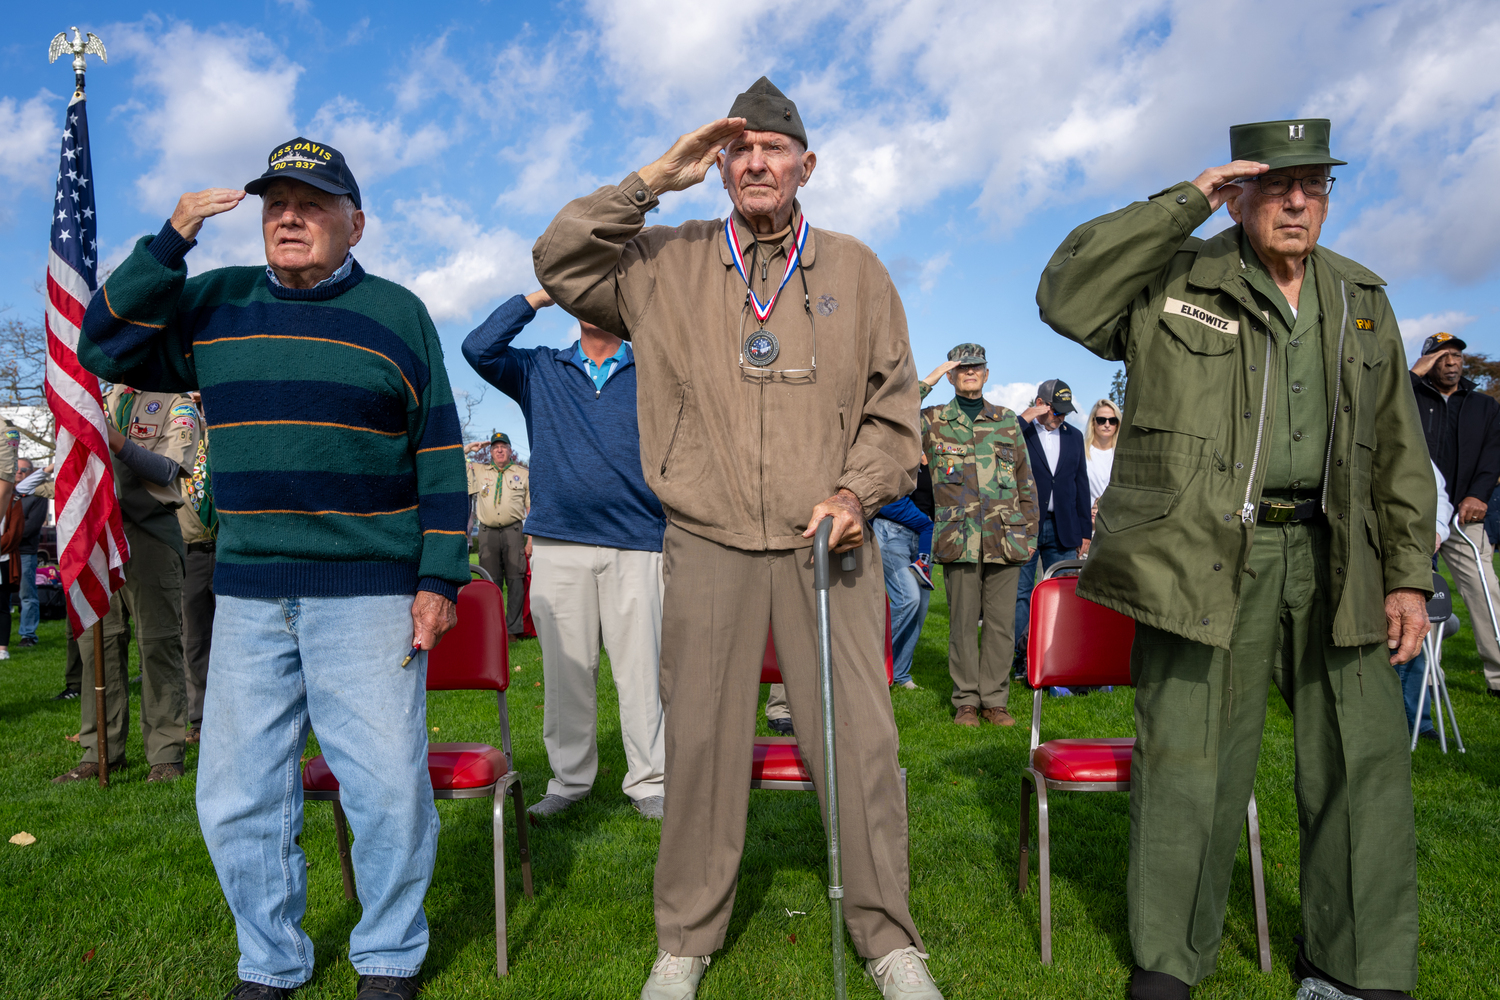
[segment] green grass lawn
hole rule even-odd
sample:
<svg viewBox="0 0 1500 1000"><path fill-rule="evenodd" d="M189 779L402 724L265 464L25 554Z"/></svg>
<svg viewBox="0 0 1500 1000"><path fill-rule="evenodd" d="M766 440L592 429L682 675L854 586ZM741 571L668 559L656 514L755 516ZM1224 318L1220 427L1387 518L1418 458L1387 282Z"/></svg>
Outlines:
<svg viewBox="0 0 1500 1000"><path fill-rule="evenodd" d="M130 767L104 792L92 784L54 786L47 780L76 764L77 703L50 700L61 687L65 644L60 623L46 623L40 645L0 664L0 841L23 829L38 838L30 847L0 843L0 997L177 998L222 996L234 983L237 952L231 920L198 830L193 801L197 751L190 747L184 781L148 787L138 731L129 740ZM910 786L913 912L930 950L932 971L948 997L1124 998L1131 962L1126 925L1127 802L1124 794L1054 795L1054 967L1042 968L1038 955L1037 894L1016 892L1018 772L1026 760L1028 729L964 729L951 725L946 668L947 609L936 593L915 663L920 690L893 692ZM624 769L614 691L606 670L600 684L601 777L589 801L532 831L536 897L524 899L512 839L509 853L510 977L494 977L489 808L484 801L439 802L443 828L426 912L433 931L424 994L431 997L634 998L655 955L651 891L659 828L637 816L618 788ZM1414 757L1422 929L1420 998L1500 996L1500 720L1500 702L1486 697L1468 629L1447 646L1449 681L1469 753L1444 755L1425 741ZM702 999L830 996L824 849L816 802L810 793L752 792L745 858L729 935L699 991ZM1300 928L1291 718L1273 693L1256 791L1260 807L1276 970L1263 976L1256 963L1248 862L1241 847L1218 972L1194 991L1197 998L1291 997L1292 935ZM330 807L309 802L303 840L311 866L306 926L317 947L317 973L300 998L353 997L355 973L344 959L359 906L342 898ZM515 674L509 701L517 757L530 801L542 794L549 772L540 736L543 694L538 648L533 640L513 647ZM1131 691L1048 702L1046 736L1128 735L1132 732ZM429 696L432 739L499 742L493 696L452 691ZM876 997L850 948L850 996ZM1017 719L1028 720L1033 696L1019 688L1010 702Z"/></svg>

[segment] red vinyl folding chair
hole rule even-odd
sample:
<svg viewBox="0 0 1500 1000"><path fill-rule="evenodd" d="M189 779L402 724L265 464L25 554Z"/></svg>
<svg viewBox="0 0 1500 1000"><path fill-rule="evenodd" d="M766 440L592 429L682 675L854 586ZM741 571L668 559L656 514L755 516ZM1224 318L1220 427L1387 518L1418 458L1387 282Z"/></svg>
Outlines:
<svg viewBox="0 0 1500 1000"><path fill-rule="evenodd" d="M1034 693L1029 764L1021 775L1018 888L1022 895L1028 891L1028 861L1030 845L1030 796L1036 794L1039 864L1041 957L1044 965L1052 964L1051 891L1051 856L1048 791L1129 791L1134 738L1094 739L1055 739L1040 744L1041 717L1046 687L1074 685L1131 686L1130 655L1135 629L1134 620L1076 595L1077 578L1054 576L1039 583L1032 594L1027 671ZM1272 970L1257 808L1252 794L1246 814L1260 965L1264 973Z"/></svg>
<svg viewBox="0 0 1500 1000"><path fill-rule="evenodd" d="M815 791L809 770L798 749L796 737L756 737L754 743L751 788L756 789ZM768 629L768 638L764 653L761 678L761 684L783 683L772 636ZM893 677L893 660L890 609L886 603L885 662L888 685ZM902 768L901 774L904 789L906 771Z"/></svg>
<svg viewBox="0 0 1500 1000"><path fill-rule="evenodd" d="M499 587L487 578L470 582L458 592L458 623L428 655L426 690L491 690L497 693L501 748L481 743L429 743L429 771L435 799L491 798L492 802L497 975L508 974L504 862L503 799L507 793L513 798L524 894L533 897L527 822L520 773L514 768L505 692L510 682L504 597ZM338 781L322 754L308 761L303 773L304 799L332 801L346 899L356 898L346 818L341 805Z"/></svg>

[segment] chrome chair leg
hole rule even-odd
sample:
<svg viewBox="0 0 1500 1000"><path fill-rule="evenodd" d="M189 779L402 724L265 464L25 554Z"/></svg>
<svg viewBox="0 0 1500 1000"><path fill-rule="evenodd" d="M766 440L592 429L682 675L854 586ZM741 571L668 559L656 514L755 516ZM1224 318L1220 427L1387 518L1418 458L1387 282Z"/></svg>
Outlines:
<svg viewBox="0 0 1500 1000"><path fill-rule="evenodd" d="M1257 947L1262 973L1272 973L1272 961L1267 904L1257 805L1253 793L1248 804L1246 824L1256 924Z"/></svg>
<svg viewBox="0 0 1500 1000"><path fill-rule="evenodd" d="M494 872L495 891L494 895L496 938L497 977L508 975L508 960L506 914L503 818L504 813L503 790L498 790L492 799Z"/></svg>
<svg viewBox="0 0 1500 1000"><path fill-rule="evenodd" d="M350 849L350 841L346 816L339 799L335 798L332 802L336 831L337 848L340 864L345 899L351 901L357 899Z"/></svg>

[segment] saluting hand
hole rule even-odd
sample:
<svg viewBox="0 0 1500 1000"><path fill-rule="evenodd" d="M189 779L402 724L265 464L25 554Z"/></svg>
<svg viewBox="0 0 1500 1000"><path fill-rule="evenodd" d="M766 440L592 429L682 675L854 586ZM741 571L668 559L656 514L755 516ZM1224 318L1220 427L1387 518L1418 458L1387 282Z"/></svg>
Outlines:
<svg viewBox="0 0 1500 1000"><path fill-rule="evenodd" d="M959 362L954 360L948 360L939 365L931 374L922 380L923 384L930 386L935 386L940 379L958 366Z"/></svg>
<svg viewBox="0 0 1500 1000"><path fill-rule="evenodd" d="M1423 640L1430 628L1425 599L1421 592L1411 588L1399 588L1390 592L1385 599L1385 612L1388 624L1388 648L1392 650L1389 662L1393 665L1409 662L1416 654Z"/></svg>
<svg viewBox="0 0 1500 1000"><path fill-rule="evenodd" d="M637 172L656 195L671 191L681 190L694 186L703 180L709 167L714 164L719 150L745 130L746 118L725 118L714 121L680 137L667 152L655 161Z"/></svg>
<svg viewBox="0 0 1500 1000"><path fill-rule="evenodd" d="M184 193L170 219L173 228L185 239L190 240L195 238L206 218L232 210L244 199L246 192L238 189L211 188L203 191Z"/></svg>
<svg viewBox="0 0 1500 1000"><path fill-rule="evenodd" d="M1207 169L1192 182L1207 198L1212 210L1216 211L1228 199L1224 187L1238 178L1257 176L1269 170L1269 165L1253 161L1237 160L1225 165Z"/></svg>
<svg viewBox="0 0 1500 1000"><path fill-rule="evenodd" d="M443 596L429 591L419 591L414 599L411 611L414 627L413 645L419 645L424 651L434 648L445 633L455 626L457 622L455 603Z"/></svg>

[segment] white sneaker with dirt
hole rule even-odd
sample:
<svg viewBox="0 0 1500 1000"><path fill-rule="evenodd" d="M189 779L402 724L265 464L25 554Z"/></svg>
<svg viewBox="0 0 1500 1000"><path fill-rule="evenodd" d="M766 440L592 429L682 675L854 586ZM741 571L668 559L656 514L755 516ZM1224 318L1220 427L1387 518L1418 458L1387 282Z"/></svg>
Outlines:
<svg viewBox="0 0 1500 1000"><path fill-rule="evenodd" d="M910 945L904 948L894 950L878 960L867 960L866 970L877 986L885 1000L944 1000L942 995L931 976L925 964L928 955Z"/></svg>
<svg viewBox="0 0 1500 1000"><path fill-rule="evenodd" d="M641 993L641 1000L695 1000L697 987L711 959L707 957L680 957L659 950L658 958Z"/></svg>

